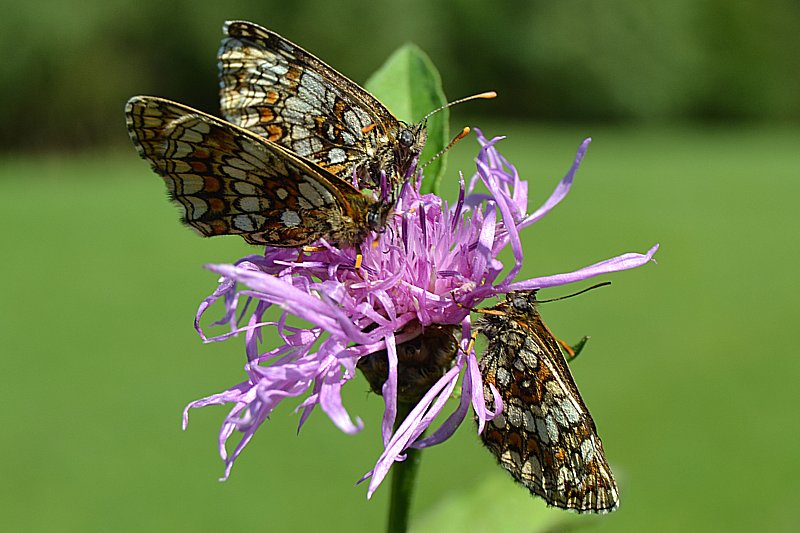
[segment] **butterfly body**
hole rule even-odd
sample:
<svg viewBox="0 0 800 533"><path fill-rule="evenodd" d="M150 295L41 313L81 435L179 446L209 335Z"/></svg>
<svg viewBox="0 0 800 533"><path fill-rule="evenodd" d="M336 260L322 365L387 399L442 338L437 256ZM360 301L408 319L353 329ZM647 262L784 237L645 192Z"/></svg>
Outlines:
<svg viewBox="0 0 800 533"><path fill-rule="evenodd" d="M483 442L507 471L534 494L544 498L548 505L580 512L610 512L618 507L618 491L593 420L579 393L557 340L543 322L536 308L535 291L510 292L505 301L488 309L475 326L488 340L488 346L479 364L484 383L484 393L488 407L493 408L493 396L489 383L495 387L503 400L503 412L487 423L481 435Z"/></svg>

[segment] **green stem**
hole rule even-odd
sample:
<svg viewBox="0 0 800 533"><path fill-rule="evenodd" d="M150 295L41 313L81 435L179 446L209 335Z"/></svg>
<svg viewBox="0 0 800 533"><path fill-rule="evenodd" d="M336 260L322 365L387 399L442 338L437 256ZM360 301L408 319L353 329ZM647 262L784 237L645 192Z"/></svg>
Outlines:
<svg viewBox="0 0 800 533"><path fill-rule="evenodd" d="M406 460L402 462L396 462L392 467L390 506L387 529L387 533L404 533L408 530L409 514L415 484L416 476L421 457L421 449L410 448L404 451L407 456ZM398 402L398 412L395 425L396 430L416 404Z"/></svg>

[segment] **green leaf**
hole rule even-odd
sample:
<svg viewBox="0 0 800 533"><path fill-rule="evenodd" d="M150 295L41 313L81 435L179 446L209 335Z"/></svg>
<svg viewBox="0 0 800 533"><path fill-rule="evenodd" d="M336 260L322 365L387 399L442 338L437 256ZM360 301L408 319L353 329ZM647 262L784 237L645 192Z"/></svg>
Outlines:
<svg viewBox="0 0 800 533"><path fill-rule="evenodd" d="M412 517L411 532L448 531L494 531L508 533L529 533L553 531L567 531L581 522L575 516L560 510L546 508L542 500L532 497L527 489L516 483L498 467L496 472L484 478L471 487L457 488L443 497L432 507L416 518Z"/></svg>
<svg viewBox="0 0 800 533"><path fill-rule="evenodd" d="M442 88L440 75L428 56L417 46L409 43L397 49L375 73L365 82L365 88L378 98L396 117L409 123L419 122L426 114L446 104L446 99ZM421 165L444 148L449 141L449 109L444 109L428 119L427 142L420 159ZM445 169L446 154L426 167L422 192L436 192Z"/></svg>

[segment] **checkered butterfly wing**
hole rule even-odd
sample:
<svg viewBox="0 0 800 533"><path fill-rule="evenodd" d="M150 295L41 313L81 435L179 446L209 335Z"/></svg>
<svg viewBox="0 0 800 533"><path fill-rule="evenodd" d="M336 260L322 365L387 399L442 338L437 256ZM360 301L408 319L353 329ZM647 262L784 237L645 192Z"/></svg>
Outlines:
<svg viewBox="0 0 800 533"><path fill-rule="evenodd" d="M358 244L366 235L370 201L353 187L301 157L248 131L192 108L157 97L136 96L126 104L126 119L130 135L139 153L164 180L171 198L183 209L183 221L204 236L239 234L250 244L291 247L309 244L321 238L340 244Z"/></svg>
<svg viewBox="0 0 800 533"><path fill-rule="evenodd" d="M478 321L477 328L488 338L488 346L479 364L484 382L484 391L488 407L492 407L493 397L489 384L494 385L502 398L504 412L485 425L481 438L503 467L519 482L550 505L579 512L610 512L618 507L618 491L593 420L578 391L558 342L543 322L536 308L535 291L524 291L509 294L506 301L492 308Z"/></svg>
<svg viewBox="0 0 800 533"><path fill-rule="evenodd" d="M221 114L230 122L251 131L308 159L344 180L352 182L354 169L359 187L377 190L380 185L380 172L385 171L392 189L397 187L425 142L425 123L410 127L393 116L384 105L364 89L311 54L277 34L253 23L241 21L228 21L223 28L225 35L219 53Z"/></svg>

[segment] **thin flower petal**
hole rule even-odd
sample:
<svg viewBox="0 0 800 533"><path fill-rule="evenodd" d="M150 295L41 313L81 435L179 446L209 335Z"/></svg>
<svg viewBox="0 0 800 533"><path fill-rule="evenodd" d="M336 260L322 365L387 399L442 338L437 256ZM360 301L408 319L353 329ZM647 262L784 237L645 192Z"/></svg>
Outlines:
<svg viewBox="0 0 800 533"><path fill-rule="evenodd" d="M436 383L411 411L386 445L373 470L363 476L361 480L372 477L367 494L369 499L385 477L391 466L403 450L407 448L414 438L414 430L419 428L422 424L425 414L437 398L444 397L445 402L457 381L460 368L455 365L443 376ZM444 402L437 402L440 411ZM445 394L441 394L444 389Z"/></svg>
<svg viewBox="0 0 800 533"><path fill-rule="evenodd" d="M510 291L538 289L563 285L587 279L598 275L625 270L642 266L650 261L660 245L656 244L646 254L628 253L594 264L572 272L530 279L508 285L505 290Z"/></svg>
<svg viewBox="0 0 800 533"><path fill-rule="evenodd" d="M571 187L574 177L578 170L585 154L592 139L587 137L582 143L579 148L573 163L567 173L557 186L546 202L532 214L527 217L519 226L521 228L526 227L542 218L559 203L566 197Z"/></svg>
<svg viewBox="0 0 800 533"><path fill-rule="evenodd" d="M397 413L397 382L398 378L397 371L397 351L394 335L389 335L385 340L388 364L388 376L386 381L383 386L382 393L385 404L385 409L382 421L382 433L384 445L388 443L391 436Z"/></svg>

